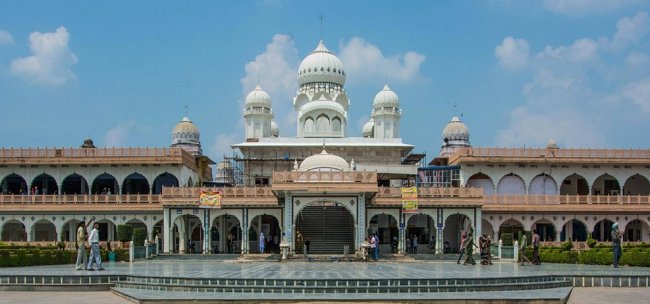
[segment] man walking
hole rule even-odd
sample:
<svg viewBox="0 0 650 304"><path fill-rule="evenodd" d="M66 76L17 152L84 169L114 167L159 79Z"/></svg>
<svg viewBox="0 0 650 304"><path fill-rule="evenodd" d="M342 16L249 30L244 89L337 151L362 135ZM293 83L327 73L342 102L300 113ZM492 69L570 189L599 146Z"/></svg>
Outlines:
<svg viewBox="0 0 650 304"><path fill-rule="evenodd" d="M259 238L259 253L265 253L265 246L266 240L264 235L263 232L261 232Z"/></svg>
<svg viewBox="0 0 650 304"><path fill-rule="evenodd" d="M531 262L525 255L525 250L527 246L527 238L526 233L523 233L522 238L521 236L521 241L519 250L519 254L521 259L521 265L523 266L525 262L531 263Z"/></svg>
<svg viewBox="0 0 650 304"><path fill-rule="evenodd" d="M83 220L79 225L76 234L77 257L76 261L76 265L75 270L82 270L87 263L86 248L85 244L86 244L87 228L94 219L90 219L87 225Z"/></svg>
<svg viewBox="0 0 650 304"><path fill-rule="evenodd" d="M611 234L613 251L613 267L615 268L619 268L618 264L622 253L621 248L621 234L618 230L618 223L614 223L612 226Z"/></svg>
<svg viewBox="0 0 650 304"><path fill-rule="evenodd" d="M461 235L461 239L459 249L460 253L457 262L457 264L460 264L460 261L463 257L465 252L465 248L466 236L467 238L466 232Z"/></svg>
<svg viewBox="0 0 650 304"><path fill-rule="evenodd" d="M541 263L539 255L539 248L540 238L538 234L537 233L536 229L531 230L533 234L532 238L533 252L533 257L532 264L536 265L540 265Z"/></svg>
<svg viewBox="0 0 650 304"><path fill-rule="evenodd" d="M89 241L91 248L91 252L86 270L91 271L95 270L92 267L94 262L98 266L97 270L105 270L101 265L101 258L99 244L99 238L98 223L94 223L93 228L89 237Z"/></svg>

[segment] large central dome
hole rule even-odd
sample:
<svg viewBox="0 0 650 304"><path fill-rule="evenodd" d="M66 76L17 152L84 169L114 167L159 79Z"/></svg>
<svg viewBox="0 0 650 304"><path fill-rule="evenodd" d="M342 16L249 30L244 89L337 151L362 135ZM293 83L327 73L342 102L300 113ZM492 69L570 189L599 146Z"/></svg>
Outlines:
<svg viewBox="0 0 650 304"><path fill-rule="evenodd" d="M343 86L346 78L341 61L335 54L327 49L322 39L317 47L317 48L304 58L299 67L298 74L298 79L299 85L310 83L316 83L320 82L327 83L334 83Z"/></svg>
<svg viewBox="0 0 650 304"><path fill-rule="evenodd" d="M299 171L349 171L350 167L348 163L344 159L339 156L333 154L329 154L323 149L321 153L310 156L304 159L300 165Z"/></svg>

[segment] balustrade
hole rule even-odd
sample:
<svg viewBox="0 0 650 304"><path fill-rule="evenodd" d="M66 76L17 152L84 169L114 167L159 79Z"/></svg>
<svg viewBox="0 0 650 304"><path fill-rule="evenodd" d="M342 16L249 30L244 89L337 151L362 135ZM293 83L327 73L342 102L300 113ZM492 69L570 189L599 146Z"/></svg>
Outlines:
<svg viewBox="0 0 650 304"><path fill-rule="evenodd" d="M451 157L454 158L465 156L476 157L513 157L534 158L545 157L568 158L593 158L646 159L650 159L650 150L632 149L591 149L569 148L557 149L535 148L505 148L483 147L474 147L470 148L462 148L455 152Z"/></svg>
<svg viewBox="0 0 650 304"><path fill-rule="evenodd" d="M97 195L0 195L0 205L4 206L11 205L75 205L92 204L96 205L115 204L144 204L148 205L153 204L160 204L160 195L144 194L146 195L105 195L99 194Z"/></svg>
<svg viewBox="0 0 650 304"><path fill-rule="evenodd" d="M562 204L567 205L645 205L650 205L650 196L646 195L631 195L621 196L599 195L486 195L486 204L518 204L531 205L550 204L558 205Z"/></svg>

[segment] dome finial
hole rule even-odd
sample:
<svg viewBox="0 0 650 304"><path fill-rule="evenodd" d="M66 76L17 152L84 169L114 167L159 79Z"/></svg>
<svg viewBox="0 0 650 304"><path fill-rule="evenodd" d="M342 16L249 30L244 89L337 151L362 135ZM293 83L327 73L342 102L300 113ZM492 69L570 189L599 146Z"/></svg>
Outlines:
<svg viewBox="0 0 650 304"><path fill-rule="evenodd" d="M325 141L323 138L322 146L322 150L325 151Z"/></svg>
<svg viewBox="0 0 650 304"><path fill-rule="evenodd" d="M188 115L188 104L186 100L185 105L185 112L184 114L186 114L183 116L187 117Z"/></svg>
<svg viewBox="0 0 650 304"><path fill-rule="evenodd" d="M321 13L320 18L320 39L322 42L323 38L323 20L324 16L323 13Z"/></svg>

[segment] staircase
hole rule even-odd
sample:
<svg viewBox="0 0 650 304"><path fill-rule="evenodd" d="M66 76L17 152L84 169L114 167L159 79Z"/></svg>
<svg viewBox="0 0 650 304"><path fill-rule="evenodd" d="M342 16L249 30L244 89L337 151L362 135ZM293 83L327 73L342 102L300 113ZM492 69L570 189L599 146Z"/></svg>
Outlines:
<svg viewBox="0 0 650 304"><path fill-rule="evenodd" d="M348 244L350 252L354 252L354 227L353 218L346 208L332 204L326 205L308 206L303 209L298 216L296 228L302 235L304 241L310 240L309 253L318 254L343 254L343 247ZM298 252L302 253L302 248L297 248Z"/></svg>

